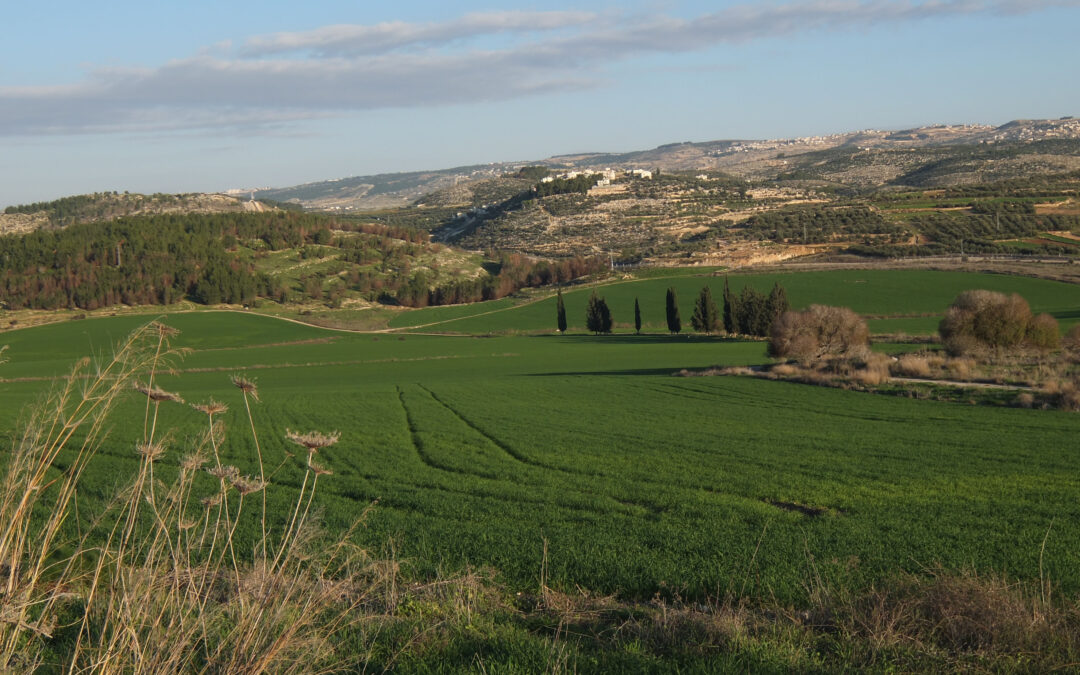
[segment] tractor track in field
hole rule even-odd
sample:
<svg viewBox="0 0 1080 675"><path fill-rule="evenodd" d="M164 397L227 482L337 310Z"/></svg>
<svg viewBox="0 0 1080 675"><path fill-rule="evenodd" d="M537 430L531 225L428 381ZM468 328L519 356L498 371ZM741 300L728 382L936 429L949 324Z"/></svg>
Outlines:
<svg viewBox="0 0 1080 675"><path fill-rule="evenodd" d="M447 467L436 461L424 450L422 440L418 437L419 432L411 411L405 401L404 390L398 385L396 388L400 405L405 416L406 425L409 431L411 443L417 455L423 464L434 470L472 478L491 478L491 477L478 474L451 467Z"/></svg>
<svg viewBox="0 0 1080 675"><path fill-rule="evenodd" d="M599 474L582 472L547 464L528 458L498 439L492 436L447 403L432 391L420 384L416 385L429 394L432 399L452 414L474 432L484 438L504 452L507 456L520 463L533 467L592 478L597 478Z"/></svg>

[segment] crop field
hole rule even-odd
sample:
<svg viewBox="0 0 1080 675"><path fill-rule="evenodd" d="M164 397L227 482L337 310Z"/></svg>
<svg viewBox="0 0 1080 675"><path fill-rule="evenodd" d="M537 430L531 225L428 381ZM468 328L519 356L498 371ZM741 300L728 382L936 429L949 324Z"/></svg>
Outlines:
<svg viewBox="0 0 1080 675"><path fill-rule="evenodd" d="M767 294L775 282L784 285L793 308L803 308L811 303L844 306L870 318L869 325L872 333L908 333L912 335L934 333L946 308L961 291L979 288L1023 295L1036 313L1053 313L1064 329L1080 319L1080 287L1055 281L1003 275L921 270L845 270L833 271L763 274L731 274L727 281L736 294L745 284ZM423 330L476 334L519 331L529 332L554 330L555 297L513 306L508 299L493 303L422 309L402 313L391 320L391 327L419 327ZM600 285L594 289L607 300L618 330L633 330L633 310L635 297L639 300L645 330L666 330L664 295L668 286L676 287L684 330L689 330L693 306L701 287L708 283L718 304L722 296L723 276L686 276L685 271L671 278L650 278ZM584 330L585 305L593 288L571 288L563 293L570 330Z"/></svg>
<svg viewBox="0 0 1080 675"><path fill-rule="evenodd" d="M861 588L936 565L1032 581L1044 574L1065 593L1080 593L1080 475L1075 470L1080 417L1073 413L963 406L736 377L684 378L671 376L681 368L765 362L764 343L667 335L450 337L407 334L353 334L328 331L244 313L180 313L165 320L182 331L174 344L192 350L160 384L194 403L213 397L230 405L224 459L251 474L255 457L239 391L229 384L230 373L257 378L261 400L252 410L268 465L277 467L267 494L273 513L286 510L303 480L303 461L290 455L285 429L341 431L341 441L321 454L335 474L321 478L319 502L329 528L343 528L378 499L361 535L375 551L392 551L407 570L422 577L467 566L491 567L510 589L535 589L543 567L549 584L646 599L656 594L702 599L731 593L804 602L813 576L844 587ZM736 289L747 279L763 290L782 277L795 303L847 301L866 313L913 312L945 304L963 283L1022 292L1038 308L1065 312L1080 305L1076 288L1011 277L960 278L944 289L944 277L916 274L904 292L887 293L888 278L859 271L832 276L732 277ZM141 320L136 316L66 322L2 334L9 362L0 366L0 429L10 438L17 428L18 410L48 388L78 356L102 353ZM92 512L135 471L145 398L124 403L79 496ZM162 404L160 424L172 437L161 471L175 467L206 419L188 406ZM661 297L668 279L605 287L608 298ZM554 305L545 301L501 313L549 325ZM681 298L688 303L701 279L679 280ZM568 311L577 314L587 289L567 294ZM472 326L497 325L493 314L468 320Z"/></svg>

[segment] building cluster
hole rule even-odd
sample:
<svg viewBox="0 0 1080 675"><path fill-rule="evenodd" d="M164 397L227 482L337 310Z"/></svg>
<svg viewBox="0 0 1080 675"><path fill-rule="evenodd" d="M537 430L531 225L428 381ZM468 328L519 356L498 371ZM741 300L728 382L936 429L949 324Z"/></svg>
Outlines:
<svg viewBox="0 0 1080 675"><path fill-rule="evenodd" d="M607 186L622 176L629 176L644 179L653 179L653 172L649 170L639 169L620 169L604 168L595 170L574 170L557 174L553 176L547 176L541 179L541 182L546 183L552 182L556 179L564 179L568 180L589 175L600 175L595 186L600 187Z"/></svg>

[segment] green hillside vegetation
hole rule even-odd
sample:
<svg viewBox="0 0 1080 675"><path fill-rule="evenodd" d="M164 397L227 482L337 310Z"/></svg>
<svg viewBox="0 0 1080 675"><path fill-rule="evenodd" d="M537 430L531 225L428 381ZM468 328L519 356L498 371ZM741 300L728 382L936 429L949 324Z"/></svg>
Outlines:
<svg viewBox="0 0 1080 675"><path fill-rule="evenodd" d="M598 270L600 262L577 258L548 263L510 255L485 262L481 257L427 242L426 236L405 228L285 211L265 213L143 216L0 238L0 304L8 310L72 308L91 310L114 305L168 305L186 298L201 304L252 304L263 298L280 303L321 303L335 308L350 300L416 306L439 305L501 298L525 286L567 281Z"/></svg>

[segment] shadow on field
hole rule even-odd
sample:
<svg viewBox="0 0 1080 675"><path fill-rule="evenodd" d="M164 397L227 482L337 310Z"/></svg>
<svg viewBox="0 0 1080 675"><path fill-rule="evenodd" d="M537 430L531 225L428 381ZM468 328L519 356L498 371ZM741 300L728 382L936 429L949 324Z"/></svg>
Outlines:
<svg viewBox="0 0 1080 675"><path fill-rule="evenodd" d="M1069 309L1071 310L1066 310L1050 312L1051 316L1057 319L1069 319L1080 318L1080 310L1074 309Z"/></svg>
<svg viewBox="0 0 1080 675"><path fill-rule="evenodd" d="M707 343L714 344L751 342L742 339L684 333L675 335L665 334L617 334L605 335L573 334L565 335L547 334L534 336L538 338L577 343L602 343L638 345L643 344L688 344Z"/></svg>

